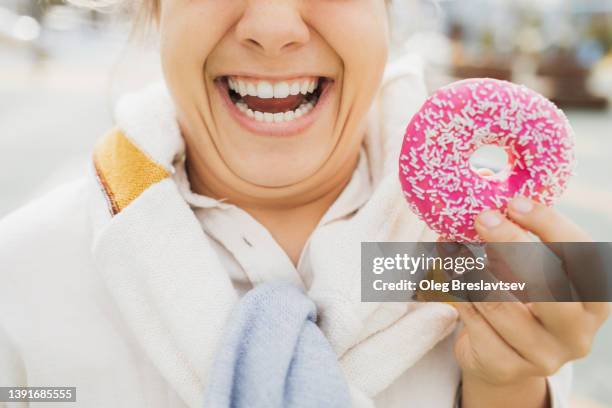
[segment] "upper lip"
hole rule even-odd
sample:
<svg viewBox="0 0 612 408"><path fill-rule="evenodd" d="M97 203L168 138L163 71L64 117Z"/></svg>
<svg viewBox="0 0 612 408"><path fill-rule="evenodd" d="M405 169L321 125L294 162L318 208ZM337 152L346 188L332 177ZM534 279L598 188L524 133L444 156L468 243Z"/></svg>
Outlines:
<svg viewBox="0 0 612 408"><path fill-rule="evenodd" d="M319 78L315 77L305 77L293 79L276 81L272 80L265 80L240 77L229 77L227 81L229 88L243 97L247 95L254 96L261 98L286 98L290 95L307 94L312 93L319 87Z"/></svg>

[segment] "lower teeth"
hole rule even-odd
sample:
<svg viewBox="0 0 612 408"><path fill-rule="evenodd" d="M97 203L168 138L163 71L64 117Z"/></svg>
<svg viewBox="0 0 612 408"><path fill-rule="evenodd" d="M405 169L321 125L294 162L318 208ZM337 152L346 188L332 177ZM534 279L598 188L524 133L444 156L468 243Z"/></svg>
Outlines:
<svg viewBox="0 0 612 408"><path fill-rule="evenodd" d="M254 118L257 121L271 123L273 122L277 123L291 121L301 117L312 110L317 101L316 99L311 101L302 103L298 108L292 111L275 113L254 111L248 107L248 105L242 101L235 102L236 107L250 118Z"/></svg>

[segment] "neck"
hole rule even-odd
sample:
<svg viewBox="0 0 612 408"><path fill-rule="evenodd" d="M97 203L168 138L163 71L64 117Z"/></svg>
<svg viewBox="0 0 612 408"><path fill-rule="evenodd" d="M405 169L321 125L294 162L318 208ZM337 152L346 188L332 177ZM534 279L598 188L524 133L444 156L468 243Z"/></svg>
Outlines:
<svg viewBox="0 0 612 408"><path fill-rule="evenodd" d="M307 240L315 229L324 215L338 197L348 182L348 178L344 183L316 199L310 202L297 206L286 208L280 208L246 207L244 209L267 229L287 254L296 267Z"/></svg>
<svg viewBox="0 0 612 408"><path fill-rule="evenodd" d="M195 162L187 158L186 166L192 188L196 193L219 199L224 198L229 202L241 208L247 212L266 228L296 266L306 242L326 212L336 200L350 180L357 163L358 157L358 151L354 158L348 162L336 176L333 184L326 186L315 194L311 192L282 199L277 202L266 200L261 201L249 199L242 200L231 189L224 189L223 183L207 183L207 178L198 176L201 174L195 166L190 164ZM211 184L217 188L212 189Z"/></svg>

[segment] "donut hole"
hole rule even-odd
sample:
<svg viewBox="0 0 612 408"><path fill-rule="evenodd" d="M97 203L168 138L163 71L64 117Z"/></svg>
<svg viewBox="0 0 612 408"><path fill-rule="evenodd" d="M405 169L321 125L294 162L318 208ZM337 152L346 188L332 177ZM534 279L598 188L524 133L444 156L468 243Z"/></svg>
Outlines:
<svg viewBox="0 0 612 408"><path fill-rule="evenodd" d="M508 153L503 147L496 145L483 145L473 152L469 161L472 170L482 177L487 179L504 180L507 178L510 172L510 161ZM481 174L482 169L490 170L491 174Z"/></svg>

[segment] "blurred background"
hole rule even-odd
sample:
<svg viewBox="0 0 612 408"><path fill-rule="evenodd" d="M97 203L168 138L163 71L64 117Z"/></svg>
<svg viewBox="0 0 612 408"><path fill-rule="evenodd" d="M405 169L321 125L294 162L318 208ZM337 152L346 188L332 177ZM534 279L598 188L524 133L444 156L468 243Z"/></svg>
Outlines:
<svg viewBox="0 0 612 408"><path fill-rule="evenodd" d="M425 61L427 81L430 91L463 77L492 77L526 84L556 102L566 113L575 130L577 139L578 172L558 208L583 226L599 241L612 242L612 27L612 0L486 0L424 1L394 0L393 19L395 54L411 52L420 54ZM121 93L138 88L160 76L154 38L140 38L134 41L128 19L121 13L112 15L68 6L61 0L0 0L0 169L0 217L46 191L87 171L88 157L96 139L112 125L112 104ZM579 407L612 407L612 322L608 322L598 337L592 354L575 365L574 406Z"/></svg>

